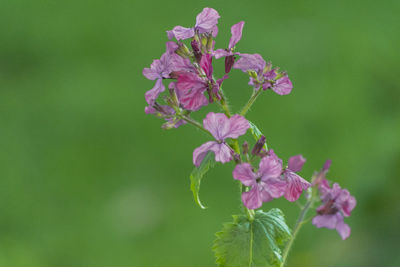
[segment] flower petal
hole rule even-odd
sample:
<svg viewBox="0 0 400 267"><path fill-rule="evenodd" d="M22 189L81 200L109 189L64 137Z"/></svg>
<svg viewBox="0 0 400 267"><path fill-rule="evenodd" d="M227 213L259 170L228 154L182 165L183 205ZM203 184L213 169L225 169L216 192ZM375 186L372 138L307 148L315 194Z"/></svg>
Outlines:
<svg viewBox="0 0 400 267"><path fill-rule="evenodd" d="M162 79L158 79L156 82L154 87L150 90L145 93L145 97L146 101L149 105L153 105L159 94L165 90L165 86L163 84Z"/></svg>
<svg viewBox="0 0 400 267"><path fill-rule="evenodd" d="M207 88L205 83L196 74L189 72L184 72L179 74L177 83L176 84L176 91L180 102L183 106L186 109L194 111L199 109L200 107L208 104L208 99L204 96L204 92Z"/></svg>
<svg viewBox="0 0 400 267"><path fill-rule="evenodd" d="M229 118L229 131L226 133L225 133L223 137L224 139L229 138L237 138L242 135L244 135L249 128L250 128L250 124L249 123L244 117L237 114Z"/></svg>
<svg viewBox="0 0 400 267"><path fill-rule="evenodd" d="M287 181L287 186L284 195L287 200L292 202L297 200L300 196L303 190L305 190L312 185L307 181L295 173L290 171L286 171L285 173L285 177Z"/></svg>
<svg viewBox="0 0 400 267"><path fill-rule="evenodd" d="M146 78L150 80L154 80L158 78L160 78L160 74L158 73L154 70L150 68L144 68L142 74L143 72L143 74Z"/></svg>
<svg viewBox="0 0 400 267"><path fill-rule="evenodd" d="M231 55L232 53L227 51L224 49L217 49L217 50L213 52L213 56L217 59L222 58L220 57L225 57Z"/></svg>
<svg viewBox="0 0 400 267"><path fill-rule="evenodd" d="M262 200L260 195L260 191L258 190L257 186L253 186L251 190L247 192L243 192L242 195L242 200L245 206L249 209L256 209L262 206Z"/></svg>
<svg viewBox="0 0 400 267"><path fill-rule="evenodd" d="M156 113L156 111L153 107L149 106L146 106L145 109L145 113L148 114L152 114Z"/></svg>
<svg viewBox="0 0 400 267"><path fill-rule="evenodd" d="M208 79L212 79L213 68L212 63L212 55L207 53L208 54L204 54L201 56L200 65L200 66L204 71Z"/></svg>
<svg viewBox="0 0 400 267"><path fill-rule="evenodd" d="M317 216L313 218L312 223L314 225L318 228L325 227L323 228L334 229L336 228L337 220L336 214L331 214L333 215L317 215Z"/></svg>
<svg viewBox="0 0 400 267"><path fill-rule="evenodd" d="M244 24L244 21L242 21L236 24L231 27L231 33L232 35L229 44L228 48L230 49L234 48L237 43L242 37L242 32Z"/></svg>
<svg viewBox="0 0 400 267"><path fill-rule="evenodd" d="M215 161L219 162L224 163L228 162L232 160L232 156L231 151L228 146L224 144L220 144L214 141L210 141L206 143L195 149L193 153L193 161L194 165L198 167L201 163L208 151L213 151L215 155Z"/></svg>
<svg viewBox="0 0 400 267"><path fill-rule="evenodd" d="M287 76L284 76L276 81L275 85L272 88L272 90L276 93L280 95L285 95L289 94L292 90L293 86L291 81L290 80Z"/></svg>
<svg viewBox="0 0 400 267"><path fill-rule="evenodd" d="M204 128L206 129L213 135L215 139L219 141L223 141L225 135L229 132L230 128L230 125L229 120L226 115L222 113L218 113L210 112L203 121Z"/></svg>
<svg viewBox="0 0 400 267"><path fill-rule="evenodd" d="M351 231L351 229L348 225L344 223L343 217L339 214L337 214L338 222L337 220L336 228L337 232L338 232L342 239L343 240L347 239L350 235Z"/></svg>
<svg viewBox="0 0 400 267"><path fill-rule="evenodd" d="M264 191L267 191L272 198L277 198L281 197L284 193L286 188L286 182L282 180L279 178L269 178L268 180L264 181L262 181L262 184L264 188Z"/></svg>
<svg viewBox="0 0 400 267"><path fill-rule="evenodd" d="M201 13L198 14L196 18L196 24L195 26L197 30L201 33L212 31L217 24L220 17L217 11L211 8L204 8Z"/></svg>
<svg viewBox="0 0 400 267"><path fill-rule="evenodd" d="M289 158L288 163L288 167L291 171L296 172L301 171L301 170L303 166L306 161L306 159L301 155L297 155Z"/></svg>
<svg viewBox="0 0 400 267"><path fill-rule="evenodd" d="M168 38L171 40L173 38L174 38L179 41L180 40L184 40L193 37L195 33L193 28L187 28L180 26L175 26L172 31L167 31Z"/></svg>
<svg viewBox="0 0 400 267"><path fill-rule="evenodd" d="M193 162L196 167L199 167L201 163L206 155L208 151L212 150L211 148L216 145L218 145L218 143L214 141L210 141L208 142L207 142L202 145L194 150L193 155Z"/></svg>
<svg viewBox="0 0 400 267"><path fill-rule="evenodd" d="M234 179L241 181L245 186L251 186L255 184L256 177L252 170L252 166L248 163L237 164L233 172L233 175Z"/></svg>
<svg viewBox="0 0 400 267"><path fill-rule="evenodd" d="M249 70L262 71L265 67L266 63L260 54L240 54L240 59L236 61L233 67L234 68L239 69L245 72Z"/></svg>
<svg viewBox="0 0 400 267"><path fill-rule="evenodd" d="M273 155L269 155L267 156L262 158L259 165L259 169L258 172L262 178L263 181L266 181L271 178L279 178L282 171L282 164L278 157Z"/></svg>

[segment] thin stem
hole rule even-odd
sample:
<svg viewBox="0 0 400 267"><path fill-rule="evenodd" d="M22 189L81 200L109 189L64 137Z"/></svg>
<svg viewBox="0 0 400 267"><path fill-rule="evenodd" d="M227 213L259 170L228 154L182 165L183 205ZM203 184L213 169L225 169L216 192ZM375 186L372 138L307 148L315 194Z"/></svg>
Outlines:
<svg viewBox="0 0 400 267"><path fill-rule="evenodd" d="M246 104L242 109L240 113L240 115L245 116L248 111L255 101L260 93L262 92L262 90L260 87L257 91L253 91L253 93L250 98Z"/></svg>
<svg viewBox="0 0 400 267"><path fill-rule="evenodd" d="M198 128L204 132L212 136L212 134L207 130L198 122L189 117L184 115L180 115L179 117L188 123Z"/></svg>
<svg viewBox="0 0 400 267"><path fill-rule="evenodd" d="M221 88L220 93L221 97L220 102L217 102L224 111L224 112L227 116L229 118L231 117L231 113L229 107L227 103L227 99L224 94Z"/></svg>
<svg viewBox="0 0 400 267"><path fill-rule="evenodd" d="M304 206L304 208L302 209L298 219L294 227L292 237L288 242L283 252L283 260L281 266L282 267L284 267L286 263L287 258L292 245L301 227L304 223L304 219L307 213L312 205L314 201L314 197L311 193L311 195L309 199Z"/></svg>

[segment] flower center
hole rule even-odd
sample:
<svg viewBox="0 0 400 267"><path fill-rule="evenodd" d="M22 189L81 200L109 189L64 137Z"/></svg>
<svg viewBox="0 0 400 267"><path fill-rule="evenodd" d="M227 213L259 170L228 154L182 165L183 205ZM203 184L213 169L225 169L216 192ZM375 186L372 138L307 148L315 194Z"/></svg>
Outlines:
<svg viewBox="0 0 400 267"><path fill-rule="evenodd" d="M336 214L339 210L332 204L334 204L334 200L329 200L321 209L317 210L317 213L320 215L329 215Z"/></svg>

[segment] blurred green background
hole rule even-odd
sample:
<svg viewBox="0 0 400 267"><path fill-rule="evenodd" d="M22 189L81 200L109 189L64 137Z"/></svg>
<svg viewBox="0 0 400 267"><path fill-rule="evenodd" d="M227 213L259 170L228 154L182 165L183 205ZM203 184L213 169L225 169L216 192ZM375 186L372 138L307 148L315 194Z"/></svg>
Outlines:
<svg viewBox="0 0 400 267"><path fill-rule="evenodd" d="M43 1L1 0L0 5L0 266L215 266L211 247L215 233L240 210L237 186L231 175L233 164L220 165L209 172L202 184L201 196L208 209L203 211L195 205L189 187L193 149L208 140L207 136L189 126L169 131L160 129L162 121L144 113L144 93L154 85L142 76L142 70L165 51L166 31L177 25L192 26L196 15L206 6L215 8L220 14L217 48L224 48L229 41L231 25L241 20L246 22L242 39L237 46L240 52L259 53L288 73L294 84L294 91L286 97L267 92L261 96L248 115L264 132L270 145L284 159L301 152L308 160L301 175L309 178L329 157L333 162L329 178L338 182L356 196L358 203L347 223L353 228L349 240L343 241L335 231L306 225L300 233L290 256L289 266L400 266L400 208L399 204L400 170L400 33L400 1L229 1L198 2L176 1ZM236 69L223 86L234 110L238 110L251 93L246 75ZM265 210L275 207L284 209L289 224L294 225L299 207L284 200L277 200L263 205ZM213 107L206 107L193 116L200 121ZM217 74L222 74L223 64L221 59L215 66Z"/></svg>

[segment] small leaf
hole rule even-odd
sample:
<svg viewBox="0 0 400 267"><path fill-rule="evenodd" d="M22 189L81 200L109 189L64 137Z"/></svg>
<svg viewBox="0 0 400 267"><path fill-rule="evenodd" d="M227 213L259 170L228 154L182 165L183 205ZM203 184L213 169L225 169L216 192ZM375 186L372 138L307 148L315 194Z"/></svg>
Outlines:
<svg viewBox="0 0 400 267"><path fill-rule="evenodd" d="M190 188L193 193L194 199L196 203L201 207L199 208L205 209L206 207L202 205L202 204L199 197L200 184L201 180L203 177L208 171L211 168L215 165L215 156L213 152L209 151L205 157L204 158L199 167L195 167L192 172L190 176L191 184Z"/></svg>
<svg viewBox="0 0 400 267"><path fill-rule="evenodd" d="M266 266L280 266L282 260L281 249L286 241L291 237L290 229L286 224L281 210L274 208L267 212L260 210L256 211L254 220L250 221L245 215L233 215L234 222L225 224L222 231L216 234L217 238L214 242L213 250L216 256L216 261L220 266L227 267L240 267L247 266L251 267Z"/></svg>
<svg viewBox="0 0 400 267"><path fill-rule="evenodd" d="M258 141L263 134L258 128L255 124L250 121L248 121L250 125L250 130L252 134L256 141ZM264 149L266 149L268 151L267 143L264 144Z"/></svg>

